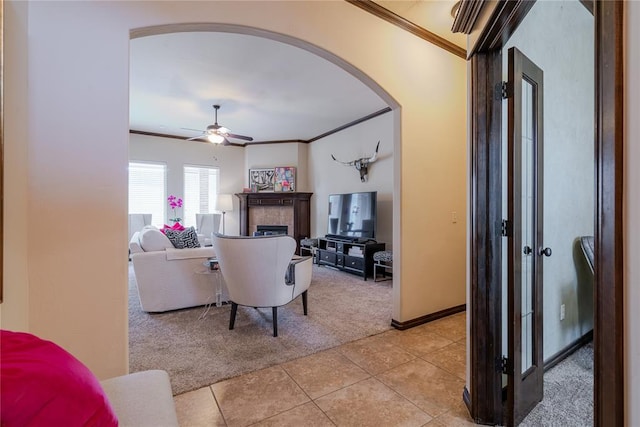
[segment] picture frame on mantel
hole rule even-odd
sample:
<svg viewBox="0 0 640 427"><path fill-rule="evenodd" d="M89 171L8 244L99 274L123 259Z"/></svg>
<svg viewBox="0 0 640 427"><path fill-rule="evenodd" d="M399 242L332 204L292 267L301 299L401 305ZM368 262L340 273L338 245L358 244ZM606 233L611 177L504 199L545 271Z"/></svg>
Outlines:
<svg viewBox="0 0 640 427"><path fill-rule="evenodd" d="M275 183L275 168L260 168L258 169L249 169L249 186L252 192L273 192Z"/></svg>
<svg viewBox="0 0 640 427"><path fill-rule="evenodd" d="M296 188L296 167L275 167L275 176L274 191L279 192L294 192Z"/></svg>

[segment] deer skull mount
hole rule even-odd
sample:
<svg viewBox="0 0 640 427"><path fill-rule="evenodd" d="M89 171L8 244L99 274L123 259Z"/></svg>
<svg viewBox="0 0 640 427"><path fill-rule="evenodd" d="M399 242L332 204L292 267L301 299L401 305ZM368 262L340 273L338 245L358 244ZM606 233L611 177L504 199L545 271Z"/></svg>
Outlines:
<svg viewBox="0 0 640 427"><path fill-rule="evenodd" d="M332 154L331 156L333 160L344 165L349 166L353 166L359 171L360 175L361 182L366 182L368 174L368 165L376 161L378 153L380 141L378 141L375 152L371 157L367 158L362 158L358 159L348 162L344 162L337 160Z"/></svg>

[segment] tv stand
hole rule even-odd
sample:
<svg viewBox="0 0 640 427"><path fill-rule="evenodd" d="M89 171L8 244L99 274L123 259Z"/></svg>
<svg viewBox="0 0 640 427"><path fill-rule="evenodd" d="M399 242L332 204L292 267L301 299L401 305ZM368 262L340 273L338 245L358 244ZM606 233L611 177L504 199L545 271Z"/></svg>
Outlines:
<svg viewBox="0 0 640 427"><path fill-rule="evenodd" d="M346 238L342 236L335 237L328 235L323 238L318 238L318 256L317 260L318 264L333 267L340 270L360 275L366 281L368 276L373 276L373 253L385 250L385 243L376 242L369 238L367 242L358 242L359 238Z"/></svg>

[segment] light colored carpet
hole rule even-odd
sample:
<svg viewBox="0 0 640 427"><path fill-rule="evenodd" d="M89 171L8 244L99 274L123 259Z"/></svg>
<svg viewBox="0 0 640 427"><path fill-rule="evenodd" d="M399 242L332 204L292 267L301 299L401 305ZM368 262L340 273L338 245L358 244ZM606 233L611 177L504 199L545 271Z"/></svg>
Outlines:
<svg viewBox="0 0 640 427"><path fill-rule="evenodd" d="M544 400L535 407L519 426L528 427L552 426L571 427L593 426L593 343L589 343L548 371L544 375Z"/></svg>
<svg viewBox="0 0 640 427"><path fill-rule="evenodd" d="M169 373L174 395L197 389L234 376L275 365L391 329L391 314L392 298L391 281L376 282L325 267L314 266L312 282L308 294L308 316L303 315L301 297L278 310L278 337L272 337L271 309L257 309L239 306L234 330L228 330L230 306L212 307L204 318L199 319L206 309L200 307L155 314L144 313L140 307L133 268L130 263L129 274L129 329L130 371L135 372L150 369L163 369Z"/></svg>

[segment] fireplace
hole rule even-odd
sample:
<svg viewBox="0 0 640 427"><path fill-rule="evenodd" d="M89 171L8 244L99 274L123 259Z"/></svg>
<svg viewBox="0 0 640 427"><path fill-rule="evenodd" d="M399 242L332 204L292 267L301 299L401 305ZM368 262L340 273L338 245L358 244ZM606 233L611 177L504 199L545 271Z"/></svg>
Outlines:
<svg viewBox="0 0 640 427"><path fill-rule="evenodd" d="M258 225L277 226L287 226L286 233L294 238L298 246L300 240L306 237L310 237L310 200L312 193L294 192L264 192L260 193L237 193L236 195L239 199L239 215L240 235L250 236L258 231Z"/></svg>
<svg viewBox="0 0 640 427"><path fill-rule="evenodd" d="M288 225L256 225L257 230L253 234L254 236L273 235L288 235Z"/></svg>

